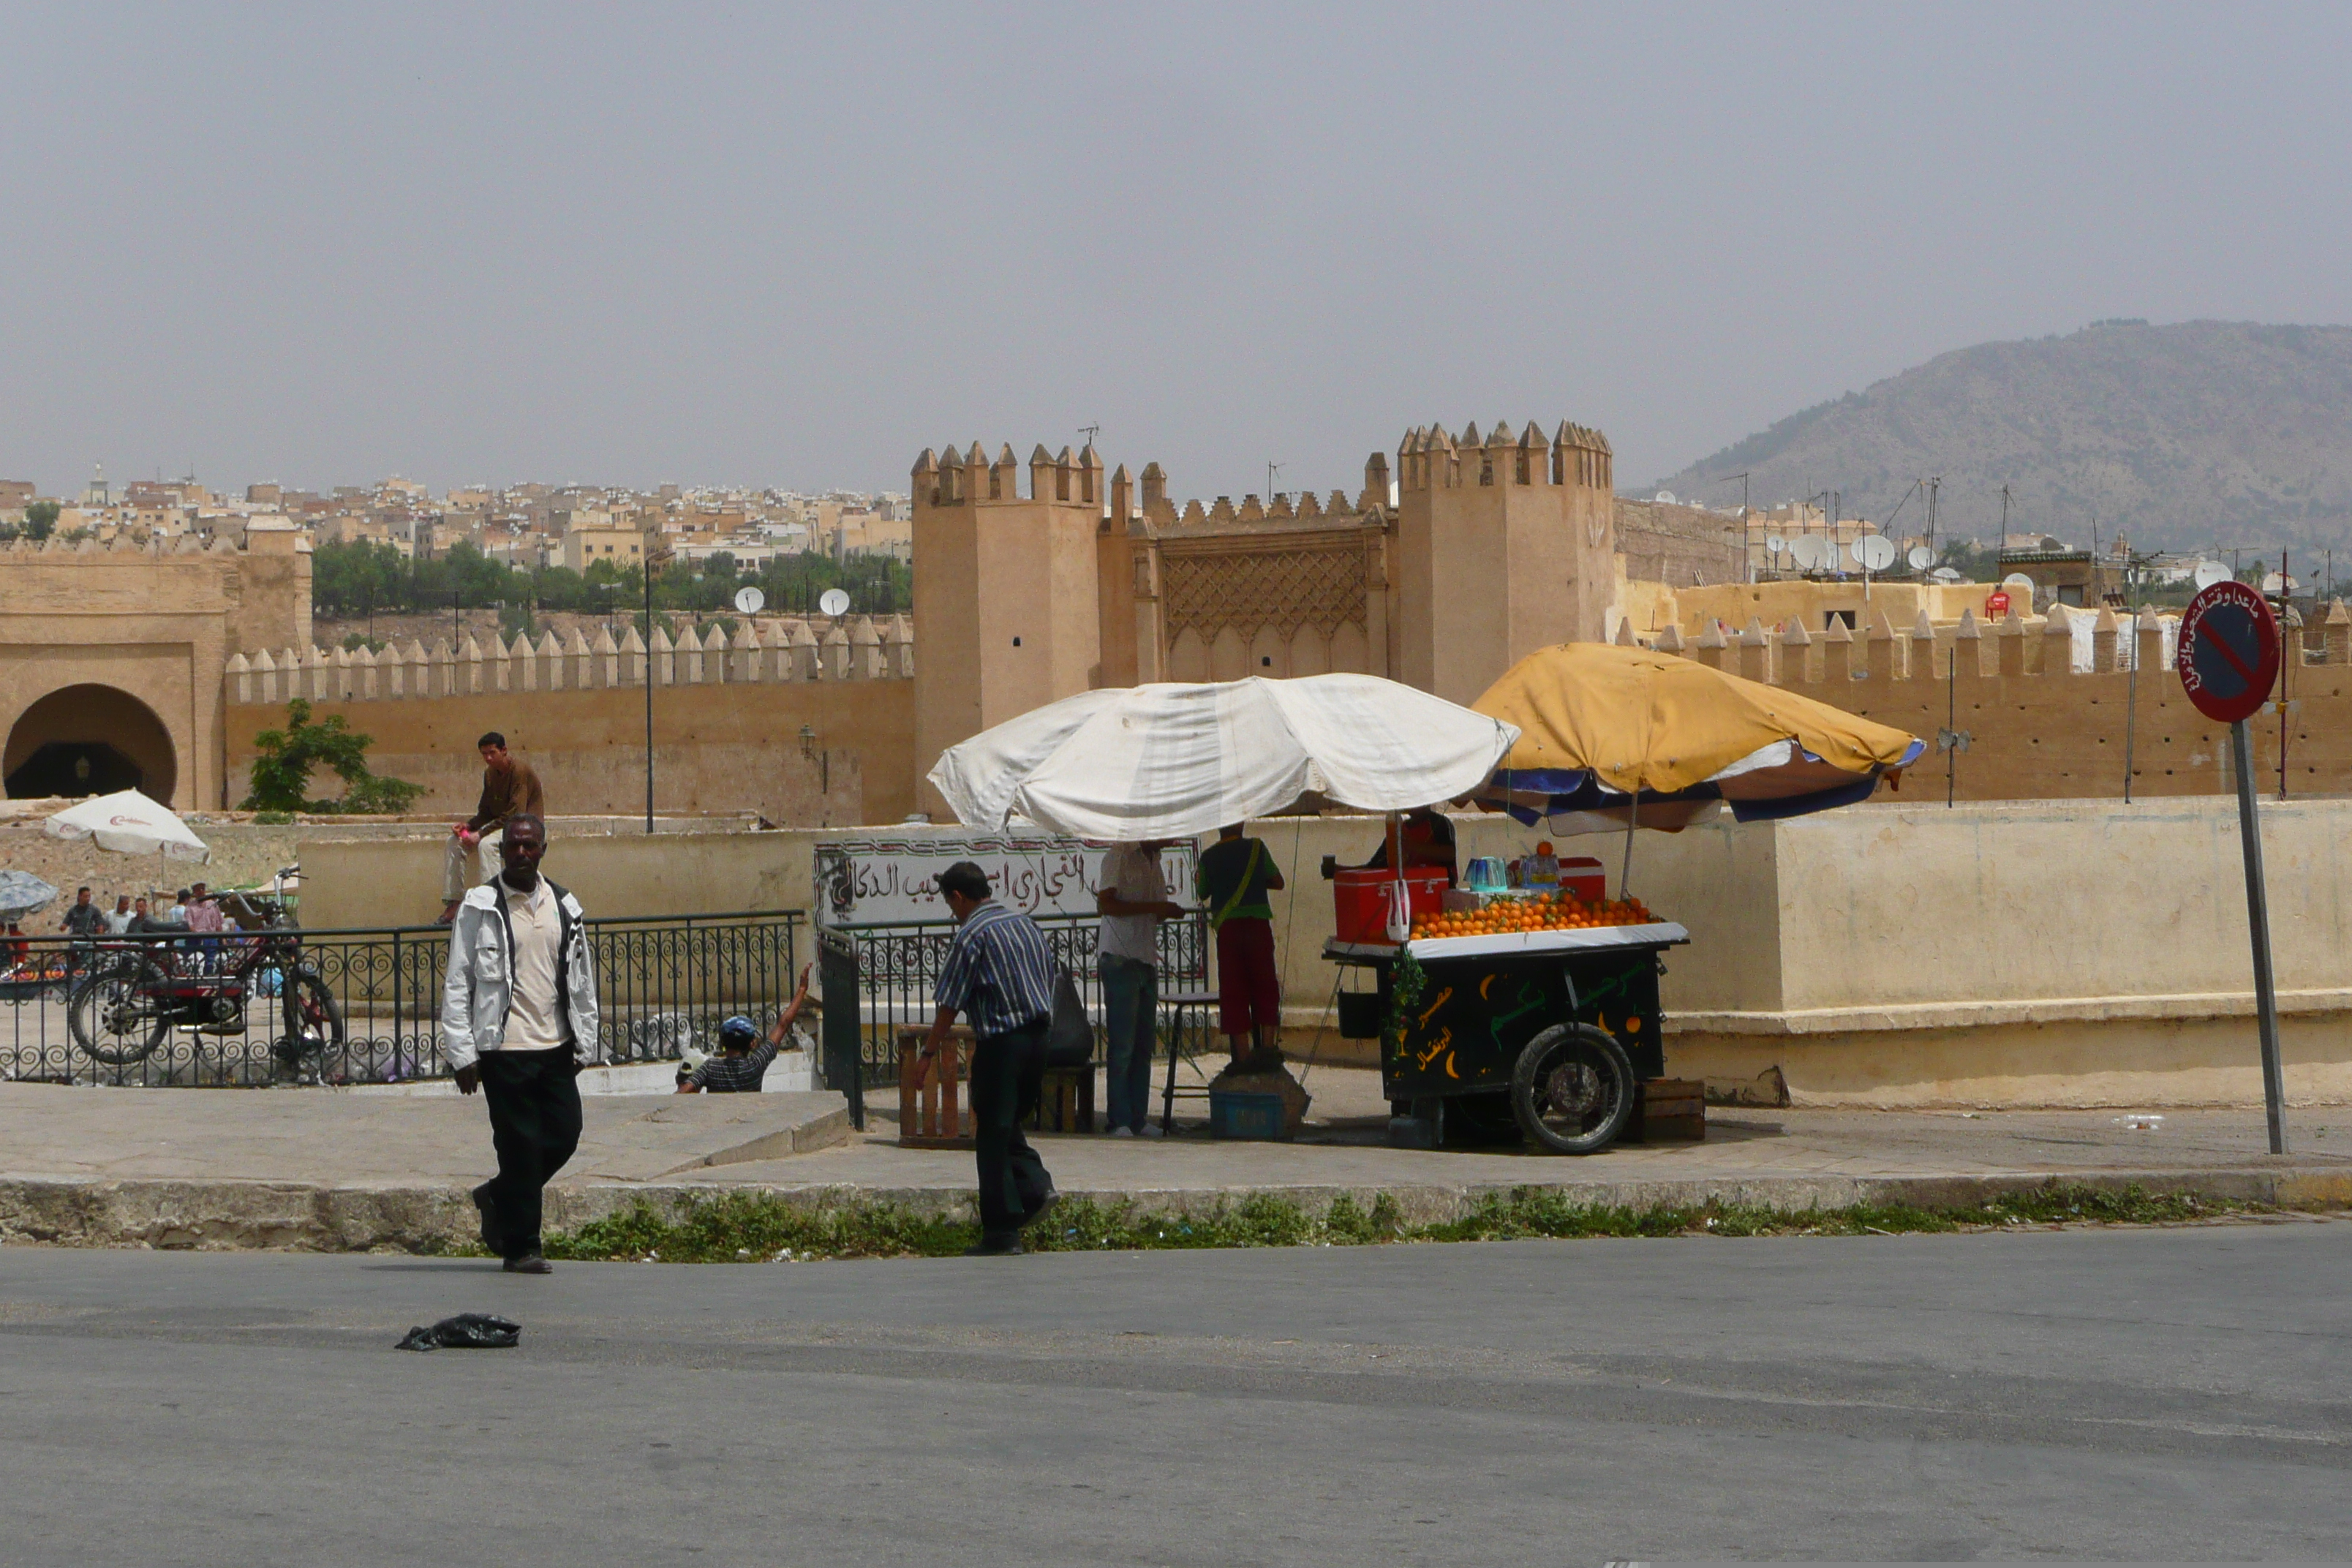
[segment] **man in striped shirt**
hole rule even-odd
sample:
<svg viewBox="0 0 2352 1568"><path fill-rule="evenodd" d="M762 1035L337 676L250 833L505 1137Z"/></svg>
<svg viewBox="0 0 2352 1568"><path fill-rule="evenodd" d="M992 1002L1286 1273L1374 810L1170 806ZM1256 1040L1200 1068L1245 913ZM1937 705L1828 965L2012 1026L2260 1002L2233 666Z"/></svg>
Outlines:
<svg viewBox="0 0 2352 1568"><path fill-rule="evenodd" d="M1030 919L994 901L984 872L975 863L959 862L938 875L938 887L960 926L933 992L938 1011L926 1045L926 1055L934 1059L949 1047L949 1034L960 1011L969 1015L975 1040L969 1079L974 1125L982 1238L971 1256L1014 1255L1020 1253L1019 1231L1044 1215L1055 1197L1049 1174L1020 1131L1019 1117L1040 1098L1054 994L1054 965L1042 931Z"/></svg>

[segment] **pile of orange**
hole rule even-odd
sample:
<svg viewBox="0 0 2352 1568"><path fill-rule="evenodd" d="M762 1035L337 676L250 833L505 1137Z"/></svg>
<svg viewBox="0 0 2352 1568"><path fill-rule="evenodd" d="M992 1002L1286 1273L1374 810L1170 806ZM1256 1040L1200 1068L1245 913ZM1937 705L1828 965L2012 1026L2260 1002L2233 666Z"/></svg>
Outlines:
<svg viewBox="0 0 2352 1568"><path fill-rule="evenodd" d="M1498 900L1479 910L1452 911L1416 918L1411 933L1415 940L1494 935L1538 931L1595 928L1651 923L1656 919L1639 899L1586 902L1567 892L1525 899Z"/></svg>

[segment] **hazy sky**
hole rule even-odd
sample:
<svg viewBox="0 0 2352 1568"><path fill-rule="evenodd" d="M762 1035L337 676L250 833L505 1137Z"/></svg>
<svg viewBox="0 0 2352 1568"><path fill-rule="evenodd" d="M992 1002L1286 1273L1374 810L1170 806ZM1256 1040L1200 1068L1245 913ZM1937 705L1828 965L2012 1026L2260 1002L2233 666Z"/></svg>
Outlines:
<svg viewBox="0 0 2352 1568"><path fill-rule="evenodd" d="M902 488L917 450L948 441L1061 445L1095 422L1109 463L1162 461L1178 498L1263 489L1271 458L1286 489L1357 487L1364 455L1415 423L1572 418L1607 430L1630 486L1789 414L1971 342L2064 331L2103 316L2352 321L2351 6L2255 5L989 7L32 5L0 10L8 88L0 119L0 475L75 489L99 460L117 480L156 472L319 486L379 478Z"/></svg>

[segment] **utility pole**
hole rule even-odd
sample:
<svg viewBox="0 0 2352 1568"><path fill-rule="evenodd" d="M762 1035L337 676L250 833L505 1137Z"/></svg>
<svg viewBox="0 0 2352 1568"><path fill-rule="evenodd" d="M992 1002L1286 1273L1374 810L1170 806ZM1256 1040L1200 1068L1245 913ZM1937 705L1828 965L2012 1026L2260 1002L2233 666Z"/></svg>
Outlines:
<svg viewBox="0 0 2352 1568"><path fill-rule="evenodd" d="M1268 471L1266 503L1270 510L1273 505L1276 494L1276 486L1277 477L1281 464L1269 460L1266 467Z"/></svg>
<svg viewBox="0 0 2352 1568"><path fill-rule="evenodd" d="M645 551L644 583L646 628L645 636L644 701L646 752L646 832L649 837L655 832L655 760L653 694L655 669L652 639L655 633L653 582L655 569L673 558L675 552L665 546Z"/></svg>

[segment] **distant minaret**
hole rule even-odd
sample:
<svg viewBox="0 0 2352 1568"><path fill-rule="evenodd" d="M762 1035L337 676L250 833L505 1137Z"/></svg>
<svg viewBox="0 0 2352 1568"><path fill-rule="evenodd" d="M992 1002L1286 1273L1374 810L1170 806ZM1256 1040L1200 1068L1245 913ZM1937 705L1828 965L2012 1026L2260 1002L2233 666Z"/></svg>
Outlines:
<svg viewBox="0 0 2352 1568"><path fill-rule="evenodd" d="M102 463L94 466L93 477L80 497L80 505L87 507L106 507L110 505L110 489L104 476Z"/></svg>

